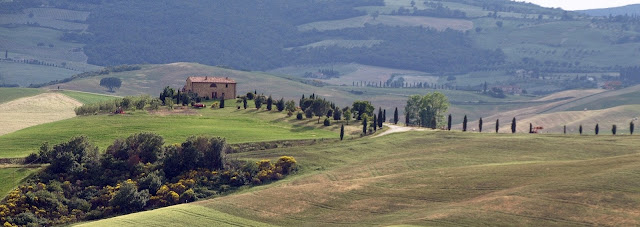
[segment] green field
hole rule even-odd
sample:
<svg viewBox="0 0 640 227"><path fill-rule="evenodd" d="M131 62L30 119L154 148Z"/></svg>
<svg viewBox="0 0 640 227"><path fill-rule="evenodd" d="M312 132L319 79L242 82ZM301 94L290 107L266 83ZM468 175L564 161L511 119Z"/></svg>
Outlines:
<svg viewBox="0 0 640 227"><path fill-rule="evenodd" d="M194 135L205 135L225 137L229 143L237 143L291 139L304 139L337 138L338 133L323 129L316 123L316 119L300 121L295 120L295 116L288 117L282 112L276 112L256 111L255 108L244 110L236 110L230 102L226 108L213 110L207 109L196 110L188 108L171 112L162 111L155 114L151 114L141 111L133 112L123 115L106 115L84 116L69 119L35 126L5 135L0 136L0 158L17 157L23 157L38 150L39 146L44 142L55 144L67 141L74 136L85 135L103 150L117 138L123 138L135 133L144 132L154 132L164 137L166 144L178 143L182 142L188 137ZM340 126L335 125L328 128L334 130Z"/></svg>
<svg viewBox="0 0 640 227"><path fill-rule="evenodd" d="M54 80L64 79L80 72L62 68L41 65L7 62L0 62L0 66L3 70L1 77L0 83L13 84L17 84L24 87L28 86L31 84L36 84L45 83Z"/></svg>
<svg viewBox="0 0 640 227"><path fill-rule="evenodd" d="M8 102L9 101L24 97L34 96L42 93L44 91L39 89L23 88L0 88L0 103Z"/></svg>
<svg viewBox="0 0 640 227"><path fill-rule="evenodd" d="M112 100L118 98L118 97L104 95L100 94L96 94L83 92L73 91L64 90L60 92L84 104L88 104L97 103L104 101Z"/></svg>
<svg viewBox="0 0 640 227"><path fill-rule="evenodd" d="M268 224L255 221L249 219L241 218L218 211L214 209L192 204L182 204L180 205L157 209L156 212L149 216L150 213L137 213L106 220L76 225L79 226L105 226L105 227L117 225L154 226L171 226L175 223L184 226L266 226L273 226ZM163 213L165 215L157 216L155 214ZM176 220L182 220L177 223Z"/></svg>
<svg viewBox="0 0 640 227"><path fill-rule="evenodd" d="M27 177L31 174L38 170L40 168L28 168L18 167L4 168L0 166L0 198L2 198L12 190L23 181L23 179Z"/></svg>
<svg viewBox="0 0 640 227"><path fill-rule="evenodd" d="M164 223L152 222L159 225L192 225L197 226L210 225L215 220L236 220L228 225L242 225L249 220L276 225L291 226L319 225L328 226L408 225L447 226L474 225L506 225L565 226L588 225L637 225L640 221L636 215L640 202L640 184L637 180L640 175L640 154L636 148L640 144L640 140L627 136L577 136L510 134L488 134L426 131L395 134L377 138L367 138L337 143L332 146L321 145L234 154L239 159L275 158L284 155L293 155L303 168L297 175L269 185L252 188L231 195L181 206L156 210L104 220L97 224L133 226L148 220L168 220ZM204 213L198 210L216 210Z"/></svg>

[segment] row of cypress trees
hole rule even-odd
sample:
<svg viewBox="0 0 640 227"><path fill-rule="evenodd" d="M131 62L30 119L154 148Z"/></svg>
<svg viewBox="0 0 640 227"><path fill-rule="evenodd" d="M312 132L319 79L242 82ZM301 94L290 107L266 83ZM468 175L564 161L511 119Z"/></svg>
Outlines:
<svg viewBox="0 0 640 227"><path fill-rule="evenodd" d="M511 124L511 132L516 134L516 118L514 117ZM452 126L452 116L450 113L448 117L447 130L450 131ZM465 114L463 121L463 127L462 131L465 132L467 131L467 126L468 120ZM633 135L634 131L635 125L633 121L631 121L629 126L630 134ZM617 125L613 124L611 128L613 136L617 134ZM481 117L479 120L479 132L482 132L483 128L483 120ZM498 133L499 131L499 119L496 119L495 132ZM598 135L600 131L600 127L599 124L596 124L595 129L595 135ZM581 136L583 133L583 125L579 125L579 132ZM530 123L529 133L534 133L533 125ZM567 127L566 124L563 128L563 133L567 135Z"/></svg>

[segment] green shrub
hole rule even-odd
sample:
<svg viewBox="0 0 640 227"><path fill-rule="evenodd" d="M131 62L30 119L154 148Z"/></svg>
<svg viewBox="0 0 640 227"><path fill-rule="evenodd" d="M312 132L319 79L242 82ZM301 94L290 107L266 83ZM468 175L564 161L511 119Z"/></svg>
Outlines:
<svg viewBox="0 0 640 227"><path fill-rule="evenodd" d="M330 120L328 119L330 118L325 118L324 122L324 126L330 126L331 124Z"/></svg>
<svg viewBox="0 0 640 227"><path fill-rule="evenodd" d="M303 118L303 114L300 112L298 112L296 116L296 117L298 120L302 120Z"/></svg>

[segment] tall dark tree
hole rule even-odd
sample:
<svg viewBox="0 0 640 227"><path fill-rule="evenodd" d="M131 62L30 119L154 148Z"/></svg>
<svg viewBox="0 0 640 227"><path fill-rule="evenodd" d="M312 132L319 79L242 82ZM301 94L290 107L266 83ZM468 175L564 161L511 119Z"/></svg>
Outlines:
<svg viewBox="0 0 640 227"><path fill-rule="evenodd" d="M243 99L243 105L244 109L247 109L247 99L245 99L247 98Z"/></svg>
<svg viewBox="0 0 640 227"><path fill-rule="evenodd" d="M397 126L399 119L398 113L398 109L396 106L394 113L394 124L396 124Z"/></svg>
<svg viewBox="0 0 640 227"><path fill-rule="evenodd" d="M497 134L499 131L499 119L497 119L496 121L495 130Z"/></svg>
<svg viewBox="0 0 640 227"><path fill-rule="evenodd" d="M182 95L180 90L179 89L176 95L176 100L177 98L176 104L179 105L181 104Z"/></svg>
<svg viewBox="0 0 640 227"><path fill-rule="evenodd" d="M366 135L367 133L367 120L365 117L363 120L363 134Z"/></svg>
<svg viewBox="0 0 640 227"><path fill-rule="evenodd" d="M114 92L113 88L120 88L122 83L121 79L114 77L108 77L106 78L102 78L99 85L103 87L105 87L109 89L109 92Z"/></svg>
<svg viewBox="0 0 640 227"><path fill-rule="evenodd" d="M566 136L567 133L567 127L568 126L564 125L563 131Z"/></svg>
<svg viewBox="0 0 640 227"><path fill-rule="evenodd" d="M582 135L583 133L583 127L581 124L579 127L579 134Z"/></svg>
<svg viewBox="0 0 640 227"><path fill-rule="evenodd" d="M467 130L467 125L468 119L467 121L467 117L465 114L463 121L463 132L466 132Z"/></svg>
<svg viewBox="0 0 640 227"><path fill-rule="evenodd" d="M595 135L598 135L599 133L599 124L596 124L595 129Z"/></svg>
<svg viewBox="0 0 640 227"><path fill-rule="evenodd" d="M409 113L406 113L405 116L405 126L409 126L410 124L410 118Z"/></svg>
<svg viewBox="0 0 640 227"><path fill-rule="evenodd" d="M344 134L344 124L341 125L340 136L340 140L343 140Z"/></svg>
<svg viewBox="0 0 640 227"><path fill-rule="evenodd" d="M634 126L635 126L633 121L631 121L630 124L630 134L633 135L634 131Z"/></svg>
<svg viewBox="0 0 640 227"><path fill-rule="evenodd" d="M8 59L8 50L6 50L5 53L5 59Z"/></svg>
<svg viewBox="0 0 640 227"><path fill-rule="evenodd" d="M530 124L529 133L533 133L533 127L531 122Z"/></svg>
<svg viewBox="0 0 640 227"><path fill-rule="evenodd" d="M383 124L383 113L381 108L379 108L377 123L378 124L378 128L382 128Z"/></svg>
<svg viewBox="0 0 640 227"><path fill-rule="evenodd" d="M383 122L387 122L386 113L386 109L384 109L383 112Z"/></svg>
<svg viewBox="0 0 640 227"><path fill-rule="evenodd" d="M372 124L373 122L373 127L374 131L377 131L378 122L377 118L378 119L376 115L374 113L373 117L373 121Z"/></svg>
<svg viewBox="0 0 640 227"><path fill-rule="evenodd" d="M267 99L267 110L270 111L272 110L273 100L271 94Z"/></svg>
<svg viewBox="0 0 640 227"><path fill-rule="evenodd" d="M612 127L612 134L615 135L616 135L617 129L617 125L614 124Z"/></svg>
<svg viewBox="0 0 640 227"><path fill-rule="evenodd" d="M224 94L222 97L221 95L220 104L220 108L224 108L225 106L225 99Z"/></svg>
<svg viewBox="0 0 640 227"><path fill-rule="evenodd" d="M447 130L449 131L451 130L452 122L452 116L450 113L448 116L447 126Z"/></svg>
<svg viewBox="0 0 640 227"><path fill-rule="evenodd" d="M512 133L516 133L516 118L514 117L512 121L511 128Z"/></svg>
<svg viewBox="0 0 640 227"><path fill-rule="evenodd" d="M481 133L482 132L483 124L483 120L481 117L479 120L479 132Z"/></svg>
<svg viewBox="0 0 640 227"><path fill-rule="evenodd" d="M303 105L303 103L305 99L305 96L304 93L299 101L299 106L302 107Z"/></svg>

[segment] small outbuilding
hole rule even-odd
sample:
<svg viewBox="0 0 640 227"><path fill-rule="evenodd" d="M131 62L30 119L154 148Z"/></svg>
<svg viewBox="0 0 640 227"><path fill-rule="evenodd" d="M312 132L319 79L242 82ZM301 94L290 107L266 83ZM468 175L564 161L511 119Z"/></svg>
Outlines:
<svg viewBox="0 0 640 227"><path fill-rule="evenodd" d="M186 83L183 89L183 92L190 92L197 93L199 97L214 99L218 99L224 97L227 99L234 98L237 96L236 91L236 87L237 83L232 79L228 77L218 77L202 76L200 77L189 77L186 79Z"/></svg>

